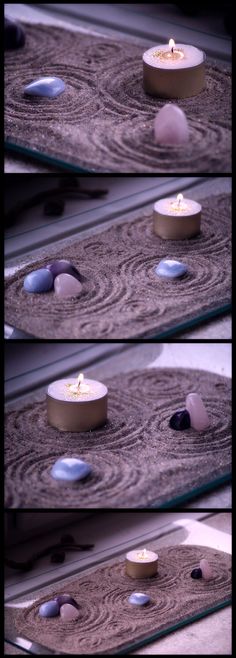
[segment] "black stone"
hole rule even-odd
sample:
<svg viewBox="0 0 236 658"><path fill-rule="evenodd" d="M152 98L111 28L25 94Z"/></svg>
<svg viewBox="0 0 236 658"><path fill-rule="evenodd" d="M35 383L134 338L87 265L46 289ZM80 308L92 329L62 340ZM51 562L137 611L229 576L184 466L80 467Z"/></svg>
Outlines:
<svg viewBox="0 0 236 658"><path fill-rule="evenodd" d="M169 422L170 427L175 430L180 431L190 428L190 417L189 413L185 408L174 413Z"/></svg>
<svg viewBox="0 0 236 658"><path fill-rule="evenodd" d="M14 21L8 18L4 18L4 50L10 50L17 49L23 47L25 43L25 33L21 25Z"/></svg>
<svg viewBox="0 0 236 658"><path fill-rule="evenodd" d="M63 199L59 199L55 200L50 200L45 202L44 207L44 215L49 216L61 216L63 213L65 204Z"/></svg>
<svg viewBox="0 0 236 658"><path fill-rule="evenodd" d="M58 552L60 551L53 553L51 556L51 562L54 563L63 563L65 559L65 552L62 551Z"/></svg>
<svg viewBox="0 0 236 658"><path fill-rule="evenodd" d="M191 573L191 577L194 579L198 579L202 578L202 570L200 568L196 568L194 569L193 569Z"/></svg>

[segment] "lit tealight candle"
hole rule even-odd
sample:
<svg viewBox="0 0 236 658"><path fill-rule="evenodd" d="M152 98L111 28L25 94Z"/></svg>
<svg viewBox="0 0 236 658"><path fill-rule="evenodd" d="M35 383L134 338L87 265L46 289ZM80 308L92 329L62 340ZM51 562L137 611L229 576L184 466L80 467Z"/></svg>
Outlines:
<svg viewBox="0 0 236 658"><path fill-rule="evenodd" d="M190 199L184 198L182 194L178 194L176 198L168 198L157 201L154 205L153 219L154 223L154 232L160 237L164 239L170 239L174 240L181 239L190 238L197 235L200 231L201 217L201 205L195 201Z"/></svg>
<svg viewBox="0 0 236 658"><path fill-rule="evenodd" d="M170 38L169 45L159 45L151 48L144 52L143 57L143 76L144 88L147 93L164 98L183 98L197 95L201 92L204 86L205 76L205 53L194 46L182 44L175 44L174 40Z"/></svg>
<svg viewBox="0 0 236 658"><path fill-rule="evenodd" d="M146 548L142 549L138 549L131 551L126 554L126 572L129 577L134 578L145 578L153 576L157 574L158 566L158 555L154 552L148 550Z"/></svg>
<svg viewBox="0 0 236 658"><path fill-rule="evenodd" d="M100 426L104 425L107 419L107 403L108 391L105 385L97 381L89 379L85 379L82 373L76 378L58 380L50 384L47 391L47 411L48 423L59 430L75 432L82 431L88 431Z"/></svg>

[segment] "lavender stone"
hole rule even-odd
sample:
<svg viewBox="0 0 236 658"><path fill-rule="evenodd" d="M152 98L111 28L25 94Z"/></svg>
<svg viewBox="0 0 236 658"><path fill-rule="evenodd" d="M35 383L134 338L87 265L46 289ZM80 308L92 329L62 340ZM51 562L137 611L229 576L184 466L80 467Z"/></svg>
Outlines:
<svg viewBox="0 0 236 658"><path fill-rule="evenodd" d="M136 605L140 606L145 605L150 602L150 597L147 595L143 593L138 592L134 592L129 596L128 600L132 605Z"/></svg>
<svg viewBox="0 0 236 658"><path fill-rule="evenodd" d="M24 94L34 96L55 97L61 94L65 89L65 85L64 81L59 78L47 76L48 77L43 77L36 80L27 85L24 89Z"/></svg>
<svg viewBox="0 0 236 658"><path fill-rule="evenodd" d="M42 617L54 617L59 615L60 610L58 602L54 600L52 600L42 604L39 609L39 615Z"/></svg>
<svg viewBox="0 0 236 658"><path fill-rule="evenodd" d="M61 594L56 597L55 600L57 602L59 606L60 607L65 604L69 604L77 608L79 607L75 599L68 594Z"/></svg>
<svg viewBox="0 0 236 658"><path fill-rule="evenodd" d="M4 50L10 50L17 49L23 47L25 43L25 33L23 29L20 24L13 20L6 17L4 20Z"/></svg>
<svg viewBox="0 0 236 658"><path fill-rule="evenodd" d="M40 293L47 292L52 289L53 285L53 277L50 271L42 268L43 269L36 270L30 273L25 277L24 282L24 288L27 292L34 293Z"/></svg>
<svg viewBox="0 0 236 658"><path fill-rule="evenodd" d="M65 273L66 273L74 277L80 281L82 277L81 276L79 272L76 268L70 261L64 260L56 260L46 265L46 269L47 269L52 273L53 277L53 279L60 274Z"/></svg>
<svg viewBox="0 0 236 658"><path fill-rule="evenodd" d="M190 415L189 413L185 408L174 413L169 422L170 427L175 430L180 431L191 428L190 427Z"/></svg>
<svg viewBox="0 0 236 658"><path fill-rule="evenodd" d="M63 458L56 461L51 470L51 474L54 479L59 480L63 480L67 482L74 482L83 479L88 476L91 472L91 466L87 463L83 461L76 458L71 458Z"/></svg>

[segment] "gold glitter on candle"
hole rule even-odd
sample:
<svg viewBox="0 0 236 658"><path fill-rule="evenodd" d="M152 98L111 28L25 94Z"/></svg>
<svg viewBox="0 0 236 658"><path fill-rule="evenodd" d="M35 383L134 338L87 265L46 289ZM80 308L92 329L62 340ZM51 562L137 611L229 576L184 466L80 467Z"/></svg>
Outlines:
<svg viewBox="0 0 236 658"><path fill-rule="evenodd" d="M158 50L153 52L152 56L157 58L161 61L168 61L170 62L182 59L184 59L185 55L184 56L184 51L180 49L172 49L168 51L162 51Z"/></svg>

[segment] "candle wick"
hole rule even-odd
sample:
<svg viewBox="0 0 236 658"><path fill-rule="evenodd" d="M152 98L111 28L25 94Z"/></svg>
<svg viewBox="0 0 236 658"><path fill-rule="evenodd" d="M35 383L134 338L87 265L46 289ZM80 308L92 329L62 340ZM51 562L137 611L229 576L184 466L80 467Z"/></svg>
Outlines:
<svg viewBox="0 0 236 658"><path fill-rule="evenodd" d="M174 49L172 46L171 51L173 54Z"/></svg>

